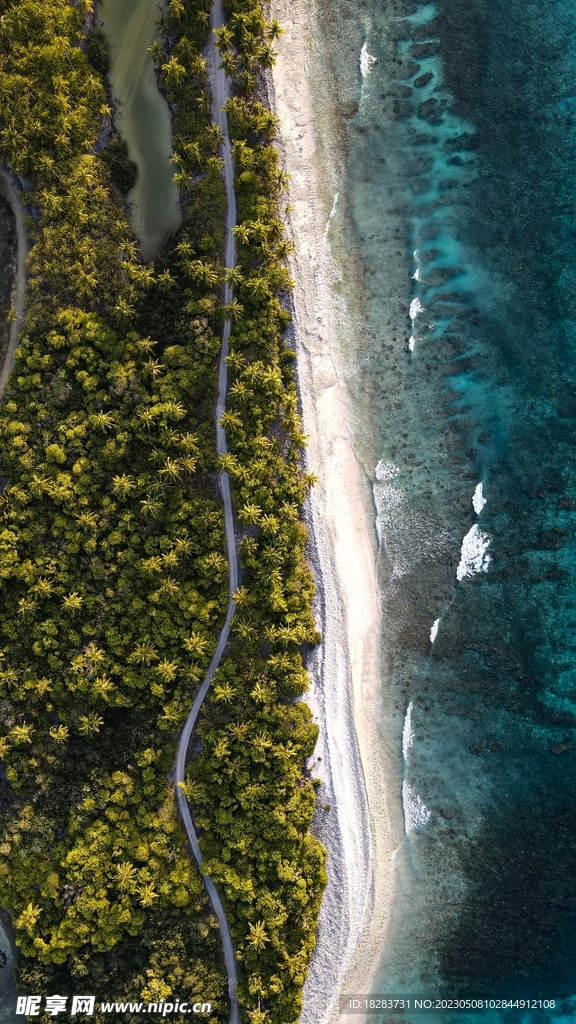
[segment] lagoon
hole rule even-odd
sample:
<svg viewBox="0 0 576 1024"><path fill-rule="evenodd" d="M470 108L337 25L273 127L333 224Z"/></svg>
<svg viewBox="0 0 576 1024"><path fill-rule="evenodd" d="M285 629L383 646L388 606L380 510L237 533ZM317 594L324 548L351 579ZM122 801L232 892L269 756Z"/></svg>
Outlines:
<svg viewBox="0 0 576 1024"><path fill-rule="evenodd" d="M148 261L155 258L169 231L180 224L182 218L178 189L173 181L171 112L168 103L159 91L150 47L159 34L157 23L163 9L156 0L103 0L99 10L99 22L109 41L111 62L110 84L115 107L115 124L128 147L130 157L138 167L138 180L129 195L131 225L140 243L143 260Z"/></svg>

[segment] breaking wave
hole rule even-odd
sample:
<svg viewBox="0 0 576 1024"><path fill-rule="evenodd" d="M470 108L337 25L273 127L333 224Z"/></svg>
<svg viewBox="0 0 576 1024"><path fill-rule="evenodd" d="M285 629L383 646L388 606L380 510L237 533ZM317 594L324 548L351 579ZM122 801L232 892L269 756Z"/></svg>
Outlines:
<svg viewBox="0 0 576 1024"><path fill-rule="evenodd" d="M359 60L359 64L360 72L363 78L367 77L370 74L372 65L378 62L376 58L368 53L367 47L367 43L365 42L362 47Z"/></svg>
<svg viewBox="0 0 576 1024"><path fill-rule="evenodd" d="M431 817L431 813L418 795L405 780L402 787L402 795L405 829L406 833L414 832L419 830L424 827Z"/></svg>
<svg viewBox="0 0 576 1024"><path fill-rule="evenodd" d="M478 574L487 572L492 559L487 550L491 542L490 536L480 530L478 523L474 525L462 540L461 557L456 574L458 581Z"/></svg>
<svg viewBox="0 0 576 1024"><path fill-rule="evenodd" d="M483 485L481 481L476 487L474 493L472 500L473 508L477 515L480 515L487 502L483 495Z"/></svg>
<svg viewBox="0 0 576 1024"><path fill-rule="evenodd" d="M420 302L419 298L415 298L410 302L409 313L409 317L413 323L419 314L425 312L425 308Z"/></svg>
<svg viewBox="0 0 576 1024"><path fill-rule="evenodd" d="M402 748L404 760L407 762L409 749L413 745L414 735L412 728L411 722L413 707L413 702L410 702L405 717L402 736Z"/></svg>

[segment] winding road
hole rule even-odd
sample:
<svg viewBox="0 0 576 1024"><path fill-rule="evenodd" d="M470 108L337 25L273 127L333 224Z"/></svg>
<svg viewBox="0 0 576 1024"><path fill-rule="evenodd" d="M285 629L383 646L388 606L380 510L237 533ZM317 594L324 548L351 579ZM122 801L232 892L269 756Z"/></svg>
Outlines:
<svg viewBox="0 0 576 1024"><path fill-rule="evenodd" d="M24 213L13 178L5 168L0 168L0 194L10 202L16 219L17 241L18 248L15 279L12 300L12 307L15 317L11 325L8 349L0 373L0 400L2 397L9 377L15 365L15 359L14 355L18 344L19 333L23 322L26 286L27 282L26 269L26 260L28 250L26 232L24 222Z"/></svg>
<svg viewBox="0 0 576 1024"><path fill-rule="evenodd" d="M202 872L202 856L188 803L179 783L184 782L187 750L195 723L220 661L230 633L230 625L235 613L234 593L238 586L238 564L229 479L227 472L221 472L219 479L224 508L229 582L229 602L226 616L212 660L191 709L179 741L175 776L178 807L194 858ZM235 244L233 230L236 223L236 199L234 189L234 172L227 117L223 107L229 95L229 80L219 65L219 54L213 45L211 49L210 70L213 99L213 120L220 126L223 136L222 154L224 161L224 176L227 200L225 267L231 269L235 264ZM236 965L230 928L218 893L210 876L203 873L203 880L220 927L230 1002L230 1024L238 1024L238 1013ZM226 454L228 450L224 430L219 422L224 412L227 392L227 364L231 323L228 318L224 323L219 363L218 396L216 407L216 438L218 455ZM214 0L211 12L211 29L215 30L224 24L222 0ZM232 300L232 287L226 282L224 289L224 303Z"/></svg>

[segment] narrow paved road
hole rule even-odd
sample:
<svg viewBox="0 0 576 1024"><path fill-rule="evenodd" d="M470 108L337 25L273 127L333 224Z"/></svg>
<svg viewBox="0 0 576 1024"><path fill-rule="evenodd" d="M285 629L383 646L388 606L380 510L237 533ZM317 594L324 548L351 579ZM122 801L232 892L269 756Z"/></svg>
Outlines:
<svg viewBox="0 0 576 1024"><path fill-rule="evenodd" d="M3 167L0 171L0 192L11 204L16 221L18 251L17 255L16 274L13 298L13 310L16 316L11 325L9 344L5 359L0 371L0 399L3 394L9 377L15 365L14 354L18 344L18 339L24 316L24 306L27 278L26 274L27 240L24 222L24 212L12 176Z"/></svg>
<svg viewBox="0 0 576 1024"><path fill-rule="evenodd" d="M203 702L211 684L229 636L231 622L235 612L233 594L238 586L238 566L229 477L224 471L219 478L225 514L225 527L229 574L229 602L225 621L220 634L217 646L206 675L194 702L180 738L176 764L176 789L179 809L193 855L201 870L202 856L187 800L178 784L184 781L186 756L192 732ZM231 269L235 264L235 245L233 231L236 221L236 204L232 153L226 114L222 109L229 94L229 81L223 70L218 67L219 55L213 46L210 68L213 102L213 120L221 126L224 140L221 152L225 162L224 175L227 199L225 266ZM229 1024L238 1024L238 1005L236 993L236 964L230 928L217 890L209 875L203 875L204 883L220 926L231 1008ZM219 455L227 453L226 436L219 422L225 410L227 388L227 362L231 322L226 320L223 330L219 366L219 387L216 408L216 428L217 450ZM211 13L211 26L213 30L225 24L221 0L214 0ZM228 303L232 297L232 288L225 283L224 302Z"/></svg>

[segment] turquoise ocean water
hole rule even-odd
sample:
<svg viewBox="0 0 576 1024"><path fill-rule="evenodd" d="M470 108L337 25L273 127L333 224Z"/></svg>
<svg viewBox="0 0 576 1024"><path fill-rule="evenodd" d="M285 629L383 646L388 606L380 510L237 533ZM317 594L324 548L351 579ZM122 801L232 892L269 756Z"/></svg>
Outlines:
<svg viewBox="0 0 576 1024"><path fill-rule="evenodd" d="M576 537L576 4L571 0L439 0L427 4L398 0L319 0L320 52L325 72L315 88L331 88L342 153L336 210L330 229L335 253L354 252L357 260L344 265L344 288L362 326L348 346L349 382L358 417L358 450L374 478L374 498L380 538L379 573L383 614L382 668L383 728L395 742L398 798L402 800L405 834L394 857L395 893L388 941L377 970L374 992L474 997L568 998L576 992ZM512 1013L514 1020L544 1020L548 1012ZM511 1014L488 1010L482 1019L504 1020ZM576 1004L563 1003L567 1017L576 1016ZM469 1015L454 1011L445 1020L467 1020Z"/></svg>

